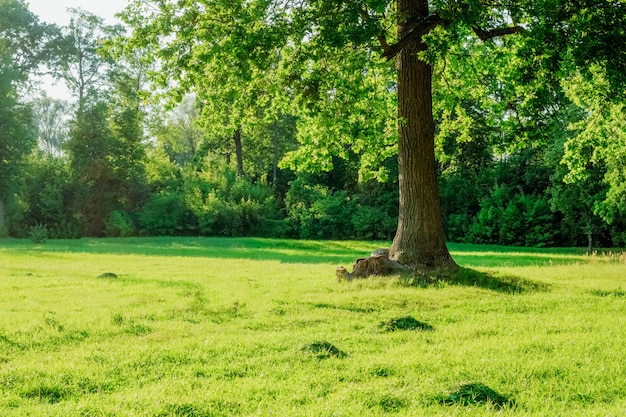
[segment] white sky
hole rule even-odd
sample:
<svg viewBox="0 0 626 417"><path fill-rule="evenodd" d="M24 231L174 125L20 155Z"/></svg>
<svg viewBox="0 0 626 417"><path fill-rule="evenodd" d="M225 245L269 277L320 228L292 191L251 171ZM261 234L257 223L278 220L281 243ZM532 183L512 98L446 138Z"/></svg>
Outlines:
<svg viewBox="0 0 626 417"><path fill-rule="evenodd" d="M69 24L70 17L67 11L68 8L80 8L103 18L107 24L114 24L120 22L114 15L122 10L127 4L127 0L27 0L29 9L32 13L37 15L42 22L53 23L60 25L65 25ZM55 85L50 77L44 77L43 82L43 87L47 92L50 97L61 99L69 99L69 94L62 81Z"/></svg>
<svg viewBox="0 0 626 417"><path fill-rule="evenodd" d="M69 22L69 15L66 10L69 8L81 8L105 19L106 23L111 24L119 22L114 15L122 10L127 4L127 0L27 0L30 11L39 16L40 20L49 23L56 23L60 25L67 25Z"/></svg>

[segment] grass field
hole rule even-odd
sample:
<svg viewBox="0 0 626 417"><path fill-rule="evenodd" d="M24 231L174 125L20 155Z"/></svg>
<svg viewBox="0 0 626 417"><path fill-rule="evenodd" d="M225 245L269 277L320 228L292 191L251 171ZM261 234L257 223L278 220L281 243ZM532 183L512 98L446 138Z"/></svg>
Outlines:
<svg viewBox="0 0 626 417"><path fill-rule="evenodd" d="M189 238L52 240L38 246L27 240L0 240L0 416L177 416L181 417L256 416L626 416L626 263L622 256L585 256L577 250L538 250L462 245L450 246L456 260L466 269L450 282L429 283L391 277L336 283L335 266L350 266L354 259L367 254L381 243Z"/></svg>

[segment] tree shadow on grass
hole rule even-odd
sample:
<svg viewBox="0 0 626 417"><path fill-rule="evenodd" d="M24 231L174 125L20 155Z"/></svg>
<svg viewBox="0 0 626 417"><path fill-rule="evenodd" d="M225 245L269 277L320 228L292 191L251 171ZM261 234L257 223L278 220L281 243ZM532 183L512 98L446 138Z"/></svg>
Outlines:
<svg viewBox="0 0 626 417"><path fill-rule="evenodd" d="M512 275L503 275L479 271L467 268L463 268L453 273L440 273L436 271L431 273L425 274L406 275L402 277L401 281L408 286L428 287L446 285L455 285L476 287L504 293L517 294L535 292L544 292L550 290L550 285L543 283Z"/></svg>
<svg viewBox="0 0 626 417"><path fill-rule="evenodd" d="M351 263L356 258L362 257L364 251L372 250L380 246L379 242L324 241L260 238L199 237L133 237L129 238L85 238L73 240L49 240L46 245L34 246L30 240L16 239L9 241L8 249L23 253L27 251L38 254L45 253L48 258L54 253L118 254L149 256L198 257L220 259L278 261L282 263L324 264L342 264Z"/></svg>

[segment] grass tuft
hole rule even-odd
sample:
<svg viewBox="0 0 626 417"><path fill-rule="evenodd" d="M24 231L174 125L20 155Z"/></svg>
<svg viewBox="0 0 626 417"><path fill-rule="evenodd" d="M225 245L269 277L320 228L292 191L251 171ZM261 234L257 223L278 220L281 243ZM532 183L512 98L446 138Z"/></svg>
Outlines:
<svg viewBox="0 0 626 417"><path fill-rule="evenodd" d="M485 384L478 382L462 383L455 391L437 398L436 401L443 405L460 405L464 406L475 405L490 405L496 408L511 407L515 405L515 400L497 392Z"/></svg>
<svg viewBox="0 0 626 417"><path fill-rule="evenodd" d="M156 415L161 417L170 417L168 416L177 417L210 417L213 415L203 407L193 404L185 403L187 404L170 404L165 406L163 412Z"/></svg>
<svg viewBox="0 0 626 417"><path fill-rule="evenodd" d="M621 289L618 289L614 290L594 290L590 291L593 295L601 297L626 297L626 291Z"/></svg>
<svg viewBox="0 0 626 417"><path fill-rule="evenodd" d="M374 409L378 409L384 413L396 413L401 411L406 408L410 405L410 401L404 398L395 395L389 394L384 394L379 396L371 396L366 402L367 408Z"/></svg>
<svg viewBox="0 0 626 417"><path fill-rule="evenodd" d="M417 320L411 316L405 316L398 318L394 318L381 322L379 326L385 331L390 332L401 330L419 330L428 331L435 330L433 326L427 323L423 322Z"/></svg>
<svg viewBox="0 0 626 417"><path fill-rule="evenodd" d="M331 343L327 341L316 341L305 345L300 349L304 352L309 353L319 359L326 359L334 357L337 358L343 358L347 357L347 353L341 350Z"/></svg>

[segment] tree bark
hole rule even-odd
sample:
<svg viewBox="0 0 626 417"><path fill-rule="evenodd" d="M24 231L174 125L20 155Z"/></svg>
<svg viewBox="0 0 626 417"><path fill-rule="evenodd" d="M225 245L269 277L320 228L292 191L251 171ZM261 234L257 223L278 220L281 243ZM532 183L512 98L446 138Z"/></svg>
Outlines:
<svg viewBox="0 0 626 417"><path fill-rule="evenodd" d="M5 218L5 207L4 198L0 197L0 231L6 227Z"/></svg>
<svg viewBox="0 0 626 417"><path fill-rule="evenodd" d="M430 65L419 58L418 53L426 49L421 37L407 43L396 57L398 80L398 112L399 124L398 128L399 198L399 214L398 227L390 252L390 258L415 269L431 268L456 268L457 266L447 249L441 211L434 146L434 124L432 112L432 69ZM428 16L428 0L398 0L398 13L400 17L398 24L398 36L401 41L407 34L406 22L416 18Z"/></svg>
<svg viewBox="0 0 626 417"><path fill-rule="evenodd" d="M243 151L241 139L241 128L238 128L234 133L233 138L235 146L235 150L237 167L237 174L240 178L244 176L243 159Z"/></svg>
<svg viewBox="0 0 626 417"><path fill-rule="evenodd" d="M276 120L273 125L272 138L273 153L272 174L272 187L275 189L277 185L278 177L278 166L280 158L280 150L279 145L280 133L278 123Z"/></svg>

